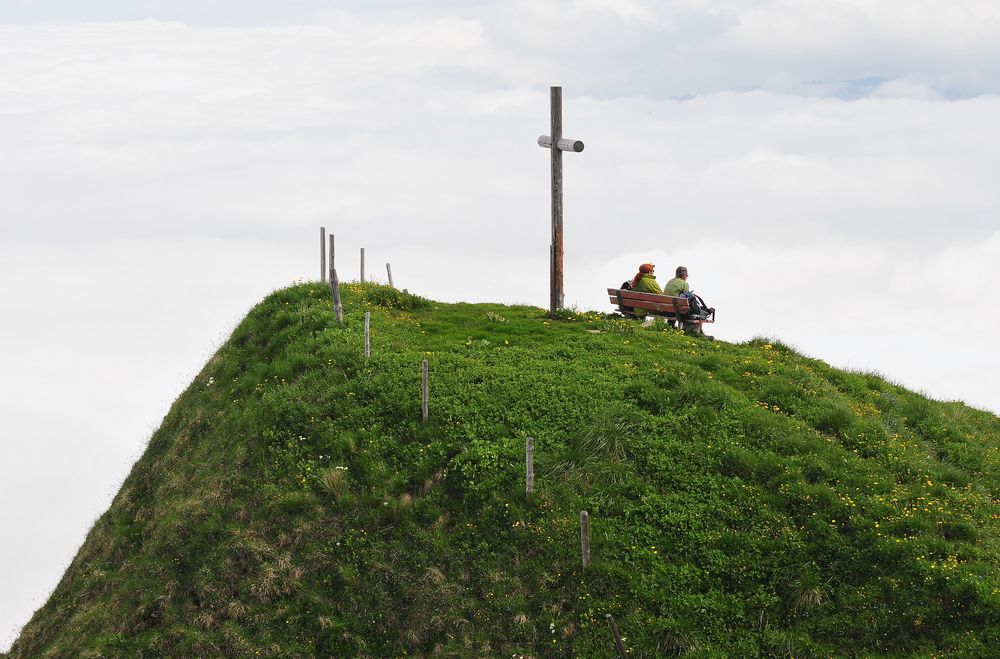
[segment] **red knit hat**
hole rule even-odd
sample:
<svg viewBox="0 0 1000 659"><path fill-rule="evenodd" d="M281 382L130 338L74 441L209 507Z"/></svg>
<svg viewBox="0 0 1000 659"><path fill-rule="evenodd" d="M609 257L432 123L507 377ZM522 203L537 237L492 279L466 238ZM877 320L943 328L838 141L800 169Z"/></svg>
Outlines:
<svg viewBox="0 0 1000 659"><path fill-rule="evenodd" d="M650 263L646 263L639 266L639 272L645 274L652 272L656 265Z"/></svg>

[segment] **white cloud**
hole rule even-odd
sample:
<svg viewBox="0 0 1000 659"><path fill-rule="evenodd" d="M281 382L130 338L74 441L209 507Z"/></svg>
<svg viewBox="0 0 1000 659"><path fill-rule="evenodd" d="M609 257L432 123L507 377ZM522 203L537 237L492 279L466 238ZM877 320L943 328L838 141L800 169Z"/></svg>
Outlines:
<svg viewBox="0 0 1000 659"><path fill-rule="evenodd" d="M68 223L73 208L88 208L87 235L268 232L277 216L307 221L333 216L348 222L381 218L424 223L429 238L448 239L461 215L501 220L506 207L487 201L496 195L515 196L518 218L537 200L545 165L541 151L529 154L535 136L547 131L544 88L498 82L519 75L505 70L505 58L474 21L442 21L388 31L381 41L358 36L382 30L355 17L340 28L213 29L154 24L36 29L65 45L39 56L29 48L36 30L8 28L7 41L21 46L0 65L0 95L9 99L0 131L7 156L0 166L12 234L36 239L58 227L78 237L83 225ZM907 81L890 81L875 90L877 98L855 102L764 93L711 95L684 102L647 100L638 95L610 100L576 98L566 118L566 132L587 141L588 151L567 161L568 185L583 189L584 224L597 223L626 207L642 229L655 230L664 211L709 232L746 237L768 230L779 240L833 232L856 236L861 231L925 245L982 234L992 226L992 183L997 177L996 96L946 103ZM929 235L946 207L951 231L944 237ZM497 84L484 88L461 71L482 73ZM477 196L453 182L474 173ZM439 36L432 45L413 36L426 27ZM783 218L801 218L789 227Z"/></svg>
<svg viewBox="0 0 1000 659"><path fill-rule="evenodd" d="M307 0L289 4L242 0L155 2L149 0L72 3L62 0L40 0L7 8L0 2L0 20L101 20L149 18L204 24L322 25L357 35L359 73L365 70L365 54L372 45L420 46L432 53L435 45L475 44L481 37L489 40L503 56L503 71L492 71L509 83L543 84L555 78L586 93L602 95L633 94L637 89L657 97L763 87L780 76L819 88L874 77L909 78L949 95L965 96L1000 91L1000 8L991 0L924 0L920 2L845 0L716 0L673 0L655 3L641 0L484 0L480 2L395 0L361 1ZM423 55L415 51L392 62L403 70ZM465 58L456 58L456 65L465 66ZM479 36L467 24L478 25ZM266 42L267 31L258 35Z"/></svg>
<svg viewBox="0 0 1000 659"><path fill-rule="evenodd" d="M943 97L939 92L923 82L907 80L908 79L896 79L887 81L875 88L871 95L876 98L900 98L930 100L939 100Z"/></svg>
<svg viewBox="0 0 1000 659"><path fill-rule="evenodd" d="M626 22L637 21L650 22L654 20L655 14L646 4L637 0L573 0L569 7L569 14L585 14L593 12L607 12Z"/></svg>

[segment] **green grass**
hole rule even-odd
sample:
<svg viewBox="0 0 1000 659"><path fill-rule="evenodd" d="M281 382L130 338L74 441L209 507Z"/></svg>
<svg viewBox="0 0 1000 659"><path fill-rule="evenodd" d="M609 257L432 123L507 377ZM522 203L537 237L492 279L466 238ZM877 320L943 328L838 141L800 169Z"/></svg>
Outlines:
<svg viewBox="0 0 1000 659"><path fill-rule="evenodd" d="M460 656L611 656L615 649L604 615L613 614L633 656L986 656L1000 646L1000 419L962 404L931 401L872 374L839 371L766 338L733 346L589 312L549 320L537 308L483 304L441 304L372 284L344 286L345 326L335 323L326 287L309 283L278 291L253 310L173 406L108 511L96 523L56 590L23 631L9 656L392 656L442 654ZM579 511L586 509L592 522L592 565L580 570ZM535 438L536 492L524 495L524 441ZM430 362L430 421L420 422L420 362ZM364 310L372 312L372 358L364 360L362 327Z"/></svg>

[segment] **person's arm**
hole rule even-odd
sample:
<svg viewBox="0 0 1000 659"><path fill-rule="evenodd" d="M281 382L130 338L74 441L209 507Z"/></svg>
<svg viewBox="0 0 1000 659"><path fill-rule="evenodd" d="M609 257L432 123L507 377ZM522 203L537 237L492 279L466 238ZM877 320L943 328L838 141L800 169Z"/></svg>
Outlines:
<svg viewBox="0 0 1000 659"><path fill-rule="evenodd" d="M663 291L657 281L653 278L646 278L647 288L648 286L648 292L655 294L663 294Z"/></svg>

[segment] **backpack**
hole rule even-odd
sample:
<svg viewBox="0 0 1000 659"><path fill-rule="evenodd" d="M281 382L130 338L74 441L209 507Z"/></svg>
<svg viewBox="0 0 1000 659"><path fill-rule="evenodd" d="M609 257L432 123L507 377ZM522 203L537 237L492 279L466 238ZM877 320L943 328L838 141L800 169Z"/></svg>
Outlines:
<svg viewBox="0 0 1000 659"><path fill-rule="evenodd" d="M620 290L630 290L632 289L631 280L627 280L620 285Z"/></svg>
<svg viewBox="0 0 1000 659"><path fill-rule="evenodd" d="M696 318L707 319L711 316L714 320L715 309L708 306L702 298L696 294L692 294L690 298L689 297L692 312Z"/></svg>

